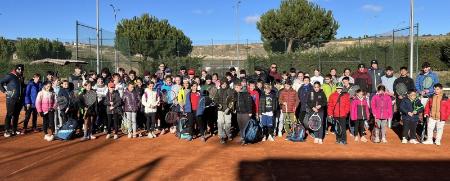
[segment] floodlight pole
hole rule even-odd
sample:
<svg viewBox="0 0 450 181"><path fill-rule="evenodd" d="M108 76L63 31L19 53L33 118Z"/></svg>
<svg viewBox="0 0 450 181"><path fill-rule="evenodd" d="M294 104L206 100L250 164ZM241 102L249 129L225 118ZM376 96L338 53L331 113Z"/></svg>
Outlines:
<svg viewBox="0 0 450 181"><path fill-rule="evenodd" d="M116 36L115 40L114 45L115 43L114 49L115 65L115 70L116 68L115 72L118 72L119 65L118 60L117 47L118 47L117 45L118 41ZM115 5L110 4L111 8L112 7L114 14L114 19L116 27L117 25L117 21L116 16L117 18L117 12L121 10L120 9L116 9L114 6Z"/></svg>
<svg viewBox="0 0 450 181"><path fill-rule="evenodd" d="M409 66L410 70L410 77L413 78L414 74L413 64L414 54L414 0L410 0L410 36L409 34L410 42L410 68Z"/></svg>
<svg viewBox="0 0 450 181"><path fill-rule="evenodd" d="M236 29L237 36L236 53L238 66L237 66L239 70L241 69L240 66L240 58L239 45L240 41L239 24L239 7L241 2L242 1L238 0L236 6L236 19L237 23L236 25L237 31Z"/></svg>
<svg viewBox="0 0 450 181"><path fill-rule="evenodd" d="M97 74L101 73L100 72L100 63L99 59L100 61L99 46L100 42L99 37L100 39L99 28L99 0L96 0L96 31L97 45L96 49L97 49L96 53L97 53L96 57L97 59L96 66Z"/></svg>

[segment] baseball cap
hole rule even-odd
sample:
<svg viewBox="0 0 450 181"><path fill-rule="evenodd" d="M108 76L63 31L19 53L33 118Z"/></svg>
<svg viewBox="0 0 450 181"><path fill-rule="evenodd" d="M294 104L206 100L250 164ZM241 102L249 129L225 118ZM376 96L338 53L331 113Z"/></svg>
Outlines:
<svg viewBox="0 0 450 181"><path fill-rule="evenodd" d="M338 82L336 85L336 89L342 89L343 87L343 83L342 82Z"/></svg>

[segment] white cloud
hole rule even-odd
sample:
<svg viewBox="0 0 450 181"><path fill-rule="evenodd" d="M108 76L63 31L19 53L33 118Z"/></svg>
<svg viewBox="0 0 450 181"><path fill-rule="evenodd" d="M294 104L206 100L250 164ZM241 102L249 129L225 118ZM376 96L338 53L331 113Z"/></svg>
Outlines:
<svg viewBox="0 0 450 181"><path fill-rule="evenodd" d="M244 21L248 24L253 24L257 23L260 19L260 15L255 15L253 16L249 16L245 17Z"/></svg>
<svg viewBox="0 0 450 181"><path fill-rule="evenodd" d="M383 11L383 7L379 5L370 4L366 4L362 6L362 8L364 11L373 12L379 12Z"/></svg>
<svg viewBox="0 0 450 181"><path fill-rule="evenodd" d="M208 15L213 13L215 11L212 9L205 10L197 9L195 10L193 10L192 13L198 15Z"/></svg>

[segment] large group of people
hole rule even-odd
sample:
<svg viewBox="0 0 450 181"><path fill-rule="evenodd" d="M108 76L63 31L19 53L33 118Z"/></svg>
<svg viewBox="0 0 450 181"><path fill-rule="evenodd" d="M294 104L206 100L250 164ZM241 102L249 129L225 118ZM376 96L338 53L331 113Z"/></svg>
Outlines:
<svg viewBox="0 0 450 181"><path fill-rule="evenodd" d="M368 69L363 63L353 72L347 67L340 75L335 68L324 74L318 68L310 72L298 71L295 67L279 73L277 64L273 63L268 69L257 66L252 74L242 69L238 71L233 66L221 77L216 73L210 73L205 70L198 72L183 66L176 70L161 64L156 72L145 71L140 77L134 70L125 71L121 67L116 74L105 68L99 73L94 71L84 72L81 66L76 66L72 75L66 78L58 77L52 70L43 76L36 73L25 86L23 77L24 65L18 65L9 73L0 80L0 91L6 94L5 137L43 131L45 140L52 141L57 133L68 120L75 120L79 122L77 134L83 140L95 139L100 136L110 139L145 137L153 139L165 134L175 133L187 136L188 140L199 140L206 142L211 136L218 136L223 145L237 137L239 143L246 144L244 137L246 128L250 120L257 120L262 128L262 141L287 140L296 130L298 124L302 125L307 132L304 137L311 137L316 144L323 144L325 137L335 137L337 144L347 144L347 131L356 142L369 142L368 138L377 143L387 143L387 128L402 128L401 143L417 143L441 145L444 125L450 118L450 101L443 91L443 87L435 73L431 71L431 65L425 61L415 81L410 78L407 67L401 67L398 73L391 67L380 68L374 59ZM308 122L313 114L319 122L317 129L312 129ZM18 128L19 115L23 108L25 112L22 130ZM38 130L37 121L38 115L42 117L43 127ZM178 122L183 118L186 122L181 128ZM27 126L32 119L31 129Z"/></svg>

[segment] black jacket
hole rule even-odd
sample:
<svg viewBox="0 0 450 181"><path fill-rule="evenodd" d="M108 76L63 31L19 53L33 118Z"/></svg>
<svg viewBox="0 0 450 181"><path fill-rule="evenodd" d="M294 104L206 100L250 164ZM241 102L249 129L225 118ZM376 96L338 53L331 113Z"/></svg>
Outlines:
<svg viewBox="0 0 450 181"><path fill-rule="evenodd" d="M228 97L232 97L229 99L233 100L236 100L234 96L235 96L234 91L231 89L227 87L226 89L218 89L217 93L215 94L214 101L218 107L222 107L217 111L223 111L228 108L228 104L227 99Z"/></svg>
<svg viewBox="0 0 450 181"><path fill-rule="evenodd" d="M406 86L408 90L414 90L415 88L414 80L411 78L407 76L405 77L398 77L394 82L393 86L393 90L396 96L398 96L396 92L396 88L397 84L402 83L404 83Z"/></svg>
<svg viewBox="0 0 450 181"><path fill-rule="evenodd" d="M245 114L251 114L253 110L253 100L249 93L247 92L235 92L235 96L236 100L235 101L235 105L236 113Z"/></svg>
<svg viewBox="0 0 450 181"><path fill-rule="evenodd" d="M259 114L261 114L265 112L272 112L275 114L278 109L278 97L273 93L269 93L271 94L267 95L264 93L260 95L259 106ZM272 102L268 102L269 99Z"/></svg>
<svg viewBox="0 0 450 181"><path fill-rule="evenodd" d="M419 121L419 113L423 112L424 108L424 107L419 99L413 100L413 101L408 98L404 98L400 104L400 109L402 120L415 121ZM408 112L414 112L412 111L417 111L417 114L410 116L409 117Z"/></svg>
<svg viewBox="0 0 450 181"><path fill-rule="evenodd" d="M4 78L0 80L0 91L7 94L7 100L9 100L20 101L24 99L24 87L25 87L23 78L22 76L18 76L13 72L7 74ZM3 87L6 86L6 89Z"/></svg>
<svg viewBox="0 0 450 181"><path fill-rule="evenodd" d="M106 98L104 103L107 107L107 114L113 114L117 113L118 114L122 114L122 100L121 100L119 92L116 89L112 94L108 91L106 95ZM113 105L114 109L112 110L110 110L110 102L113 102Z"/></svg>
<svg viewBox="0 0 450 181"><path fill-rule="evenodd" d="M307 104L310 109L311 109L317 105L319 105L322 107L319 109L319 113L320 112L324 111L324 107L325 108L327 104L327 100L326 96L322 90L318 91L320 92L311 91L308 95Z"/></svg>

